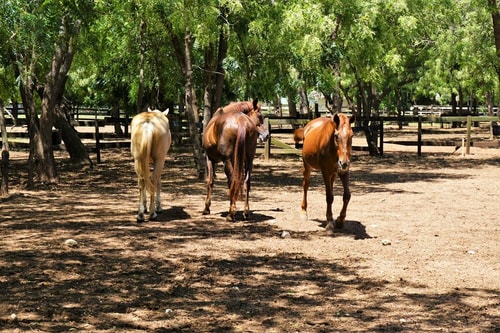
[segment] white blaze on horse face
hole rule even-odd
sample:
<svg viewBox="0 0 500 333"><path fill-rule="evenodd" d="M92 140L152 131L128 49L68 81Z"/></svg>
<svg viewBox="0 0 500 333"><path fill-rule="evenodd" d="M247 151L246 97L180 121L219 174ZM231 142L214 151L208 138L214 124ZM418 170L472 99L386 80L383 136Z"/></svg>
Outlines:
<svg viewBox="0 0 500 333"><path fill-rule="evenodd" d="M265 123L256 127L257 129L259 142L264 142L268 140L269 136L269 132L267 127Z"/></svg>
<svg viewBox="0 0 500 333"><path fill-rule="evenodd" d="M339 160L338 161L340 172L347 172L349 168L350 164L352 141L353 134L351 129L345 125L340 129L335 131L335 136L337 147L338 156Z"/></svg>

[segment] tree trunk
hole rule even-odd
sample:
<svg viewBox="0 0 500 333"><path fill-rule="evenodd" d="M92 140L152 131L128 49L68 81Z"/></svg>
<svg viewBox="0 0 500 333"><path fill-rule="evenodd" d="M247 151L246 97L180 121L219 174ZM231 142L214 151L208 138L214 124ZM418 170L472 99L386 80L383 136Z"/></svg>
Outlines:
<svg viewBox="0 0 500 333"><path fill-rule="evenodd" d="M204 70L205 76L205 82L204 93L203 100L204 98L203 117L203 130L204 130L210 119L212 115L212 97L213 77L213 73L215 69L214 60L214 47L211 42L205 51L205 66Z"/></svg>
<svg viewBox="0 0 500 333"><path fill-rule="evenodd" d="M139 84L137 94L137 103L136 112L137 114L141 112L143 108L144 82L144 59L145 47L143 39L143 33L145 22L141 19L139 26L139 74L138 78Z"/></svg>
<svg viewBox="0 0 500 333"><path fill-rule="evenodd" d="M46 76L42 100L42 111L40 119L40 134L41 144L36 146L42 148L41 152L37 152L43 158L39 161L42 168L40 175L40 181L50 183L58 183L58 178L55 160L53 152L52 131L55 120L56 108L63 99L64 91L68 73L72 63L76 46L77 37L79 33L80 21L72 21L68 16L64 16L61 22L59 39L56 44L54 55L52 59L51 68L49 72Z"/></svg>
<svg viewBox="0 0 500 333"><path fill-rule="evenodd" d="M9 162L9 148L8 137L5 123L4 112L4 105L2 100L0 98L0 128L2 139L1 157L0 166L0 196L4 196L8 195L8 184Z"/></svg>
<svg viewBox="0 0 500 333"><path fill-rule="evenodd" d="M297 113L297 109L295 101L296 93L292 90L288 90L287 98L288 102L289 116L292 118L297 118L298 114Z"/></svg>
<svg viewBox="0 0 500 333"><path fill-rule="evenodd" d="M190 140L192 144L194 159L198 174L198 179L204 180L206 164L201 144L201 137L199 129L199 120L198 107L195 90L193 83L193 75L191 54L192 46L192 34L186 29L183 43L179 35L178 37L169 21L165 21L165 26L169 33L172 45L174 49L174 53L182 70L185 81L185 96L184 100L185 104L185 111L188 122ZM179 110L182 114L182 102L179 106Z"/></svg>
<svg viewBox="0 0 500 333"><path fill-rule="evenodd" d="M70 156L70 161L75 164L82 165L88 165L93 166L87 151L75 129L71 126L64 115L65 113L62 111L63 105L59 104L55 109L55 127L60 130L61 137Z"/></svg>
<svg viewBox="0 0 500 333"><path fill-rule="evenodd" d="M217 59L217 63L215 79L215 87L214 100L213 111L222 106L222 98L225 76L225 71L223 66L223 62L227 55L228 47L228 37L224 30L222 26L221 28L219 36L219 43Z"/></svg>
<svg viewBox="0 0 500 333"><path fill-rule="evenodd" d="M494 37L496 53L497 58L500 59L500 9L497 0L487 0L490 7L492 15L492 18ZM500 83L500 67L495 65L498 81ZM498 94L500 97L500 84L498 86ZM500 98L499 99L499 111L500 109ZM499 119L500 117L500 111L499 113Z"/></svg>
<svg viewBox="0 0 500 333"><path fill-rule="evenodd" d="M28 172L27 187L29 188L33 187L34 183L35 174L39 174L37 161L39 160L35 158L35 145L37 144L37 140L39 136L39 127L38 116L35 107L32 86L33 85L31 76L23 71L19 68L15 66L15 71L17 76L21 77L20 84L20 93L26 118L29 138L29 149L28 166L29 164Z"/></svg>
<svg viewBox="0 0 500 333"><path fill-rule="evenodd" d="M298 93L300 101L299 104L300 113L303 114L308 114L310 119L317 117L315 116L317 115L312 115L310 110L309 108L309 104L306 91L305 84L303 84L299 89Z"/></svg>
<svg viewBox="0 0 500 333"><path fill-rule="evenodd" d="M188 121L190 140L192 144L193 153L199 179L203 180L205 176L205 171L206 165L201 144L201 135L198 127L199 121L199 117L198 108L195 90L193 84L193 75L191 54L192 46L192 37L191 33L187 32L184 39L184 45L185 49L184 51L185 61L184 66L185 70L184 74L185 78L185 90L186 114Z"/></svg>
<svg viewBox="0 0 500 333"><path fill-rule="evenodd" d="M52 84L46 84L43 93L42 106L42 110L39 122L40 123L39 138L39 143L35 145L35 155L39 164L39 181L43 183L58 183L58 178L54 154L53 150L52 133L54 125L54 111L55 107L54 98L54 88ZM51 71L47 76L47 83L54 77Z"/></svg>
<svg viewBox="0 0 500 333"><path fill-rule="evenodd" d="M114 133L119 137L123 137L124 135L124 133L121 127L121 123L119 122L115 122L114 125ZM111 117L114 119L119 120L120 116L120 111L118 107L119 106L113 105L111 109ZM129 125L125 123L125 127L127 127Z"/></svg>
<svg viewBox="0 0 500 333"><path fill-rule="evenodd" d="M365 83L360 80L357 80L358 84L359 96L360 103L361 103L363 119L363 128L367 142L368 149L370 156L379 156L380 154L378 147L378 126L372 123L371 119L371 112L373 104L372 87L371 83Z"/></svg>

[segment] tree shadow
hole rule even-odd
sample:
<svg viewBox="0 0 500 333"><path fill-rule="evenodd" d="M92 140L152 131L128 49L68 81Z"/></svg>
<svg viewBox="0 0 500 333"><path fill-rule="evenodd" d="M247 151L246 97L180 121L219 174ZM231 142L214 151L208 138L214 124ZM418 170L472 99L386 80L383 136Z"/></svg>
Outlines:
<svg viewBox="0 0 500 333"><path fill-rule="evenodd" d="M498 288L432 290L432 282L418 284L400 279L367 277L364 273L368 264L366 259L352 255L315 257L294 247L297 242L304 242L313 249L328 238L316 236L319 232L303 232L289 239L281 239L276 232L276 227L265 222L274 219L272 212L280 213L279 209L253 210L249 221L225 222L225 210L206 216L189 214L189 199L165 209L156 222L136 224L133 209L122 209L118 204L128 205L136 195L135 187L127 192L122 188L135 186L135 177L130 166L120 161L119 151L115 161L97 170L82 173L76 181L66 177L59 186L12 196L2 202L2 236L0 242L0 328L5 331L90 332L131 331L170 332L231 332L252 331L305 332L362 331L366 332L429 331L451 328L457 331L499 332ZM255 169L255 185L275 190L300 190L301 176L278 165ZM169 172L177 178L165 182L165 187L174 185L179 196L204 195L204 184L194 180L181 162ZM335 230L334 237L367 241L348 243L353 246L369 243L370 237L361 221L347 220L343 229ZM360 186L373 186L388 191L384 186L398 180L385 179L377 187L378 168L359 171L363 178L357 181ZM442 176L434 171L424 176L429 181ZM78 245L68 246L63 242L68 238L76 239ZM411 173L401 181L408 181L421 172ZM281 247L265 246L281 241Z"/></svg>
<svg viewBox="0 0 500 333"><path fill-rule="evenodd" d="M186 253L175 261L153 256L144 256L138 250L123 252L125 247L114 249L102 249L84 246L67 251L54 251L48 248L40 250L2 251L1 286L6 291L0 303L3 313L17 313L17 321L1 316L0 322L5 329L63 332L74 330L90 331L129 330L168 332L235 332L243 322L252 323L265 330L288 330L302 322L308 330L321 331L359 329L366 331L410 331L435 327L454 327L466 330L498 331L498 318L493 311L470 305L467 300L471 297L479 297L485 300L498 299L500 292L496 290L475 289L455 290L438 294L426 293L426 285L411 285L413 292L400 292L401 283L363 277L357 273L361 265L351 261L346 264L337 260L319 260L300 254L256 255L244 250L232 254L226 259L207 255ZM412 313L412 317L404 321L390 309L395 306L402 310L397 313ZM171 315L165 313L165 309L170 309Z"/></svg>

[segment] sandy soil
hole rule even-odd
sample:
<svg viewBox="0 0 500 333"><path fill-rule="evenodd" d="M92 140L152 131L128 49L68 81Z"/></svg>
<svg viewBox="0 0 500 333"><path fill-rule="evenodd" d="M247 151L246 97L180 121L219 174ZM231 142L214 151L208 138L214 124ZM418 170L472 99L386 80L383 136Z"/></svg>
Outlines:
<svg viewBox="0 0 500 333"><path fill-rule="evenodd" d="M137 225L135 218L137 203L136 179L128 150L110 149L102 152L102 162L93 169L77 170L60 158L61 181L59 185L27 190L25 152L12 152L10 196L1 199L0 278L0 332L374 332L500 332L500 214L498 201L500 190L500 149L471 148L472 155L463 156L452 147L424 147L422 157L416 157L415 148L387 144L384 158L373 158L362 152L355 152L351 173L352 200L349 206L345 228L330 236L325 233L325 197L320 175L314 172L309 196L309 220L300 219L301 185L301 160L297 156L276 157L266 162L260 157L256 159L251 194L251 217L248 221L226 222L228 203L225 197L225 179L221 172L215 186L211 216L202 216L205 185L196 179L189 154L173 153L168 157L164 173L163 212L157 221ZM338 213L341 203L341 189L337 183L334 214Z"/></svg>

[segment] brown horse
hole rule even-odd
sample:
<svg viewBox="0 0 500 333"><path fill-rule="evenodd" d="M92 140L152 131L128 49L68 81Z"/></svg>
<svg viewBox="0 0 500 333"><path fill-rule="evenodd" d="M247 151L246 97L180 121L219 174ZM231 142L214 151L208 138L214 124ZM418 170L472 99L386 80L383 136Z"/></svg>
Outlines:
<svg viewBox="0 0 500 333"><path fill-rule="evenodd" d="M139 193L139 205L137 221L141 222L145 220L144 214L146 210L146 189L150 194L150 214L149 219L154 221L157 217L157 213L162 211L160 194L161 188L161 175L164 165L165 158L171 144L171 135L167 116L168 110L162 112L158 110L150 111L136 114L131 123L131 152L134 159L134 167L138 177ZM150 174L150 162L153 162L153 175Z"/></svg>
<svg viewBox="0 0 500 333"><path fill-rule="evenodd" d="M353 131L350 124L355 120L355 116L348 118L345 114L336 114L332 117L322 117L314 119L307 124L304 129L304 140L302 153L303 159L303 198L301 207L303 215L307 218L307 193L310 183L311 169L321 170L326 189L326 196L327 208L326 212L327 224L326 229L330 234L334 228L342 228L345 221L347 207L351 196L349 185L349 169L352 147L352 143ZM332 205L334 197L333 194L333 185L337 174L340 178L343 186L343 207L333 226Z"/></svg>
<svg viewBox="0 0 500 333"><path fill-rule="evenodd" d="M244 217L248 218L249 212L250 175L253 167L253 163L258 139L267 140L268 134L257 98L252 102L244 102L232 103L225 107L217 110L208 124L203 134L203 147L206 153L207 171L207 193L203 215L210 214L211 196L215 175L215 164L223 161L228 183L230 204L229 212L227 216L227 221L233 221L236 209L236 202L241 191L245 193Z"/></svg>
<svg viewBox="0 0 500 333"><path fill-rule="evenodd" d="M302 127L300 127L293 130L293 139L295 143L295 148L298 149L300 148L300 142L304 140L304 128Z"/></svg>

